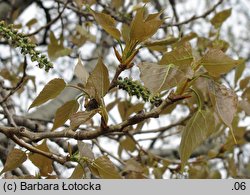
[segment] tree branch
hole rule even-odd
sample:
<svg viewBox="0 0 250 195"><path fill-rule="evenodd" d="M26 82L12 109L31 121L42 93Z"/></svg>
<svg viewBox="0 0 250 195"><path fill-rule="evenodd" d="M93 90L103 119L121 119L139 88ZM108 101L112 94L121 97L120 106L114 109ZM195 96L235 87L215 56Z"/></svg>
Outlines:
<svg viewBox="0 0 250 195"><path fill-rule="evenodd" d="M170 97L164 101L162 103L159 107L157 107L146 113L142 112L141 112L126 120L120 123L115 125L109 126L105 129L99 129L92 131L74 131L69 128L65 128L67 129L61 131L45 132L32 132L27 129L24 127L8 127L0 126L0 132L1 132L8 136L12 135L16 135L21 137L25 137L31 140L31 141L35 141L47 138L73 138L77 140L85 140L94 139L98 137L99 136L114 132L121 132L127 127L141 122L149 118L158 118L160 114L165 108L169 106L175 102L183 99L187 97L184 96L178 96L177 98L173 97Z"/></svg>
<svg viewBox="0 0 250 195"><path fill-rule="evenodd" d="M223 0L219 0L215 5L201 15L198 16L194 15L190 18L184 21L171 24L167 24L162 26L164 27L179 26L186 24L187 24L193 21L201 18L205 18L213 12L214 12L217 7L221 4L222 4Z"/></svg>

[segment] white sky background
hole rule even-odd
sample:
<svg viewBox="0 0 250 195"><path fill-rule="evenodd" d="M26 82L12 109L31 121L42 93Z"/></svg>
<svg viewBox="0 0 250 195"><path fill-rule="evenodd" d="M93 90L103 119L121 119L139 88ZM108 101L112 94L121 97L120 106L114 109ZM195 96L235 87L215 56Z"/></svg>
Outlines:
<svg viewBox="0 0 250 195"><path fill-rule="evenodd" d="M250 21L248 21L239 13L246 10L249 14L250 6L250 0L244 0L239 1L235 0L230 0L232 6L233 4L233 9L232 16L223 25L221 33L223 39L230 41L229 37L223 37L227 35L226 29L232 29L233 34L238 36L240 40L246 37L249 37L249 33ZM28 73L32 75L36 75L37 92L33 94L33 99L37 95L48 81L56 77L54 72L62 74L59 76L63 78L67 81L70 81L73 75L73 71L77 60L73 61L71 68L66 64L70 61L68 57L63 57L53 63L55 67L53 72L46 73L43 69L35 68L31 68ZM206 5L206 0L192 0L192 4L190 0L185 3L177 4L177 10L181 21L194 15L194 14L199 15L205 13L203 12L209 8L204 6ZM39 18L38 24L33 27L30 31L31 33L38 26L42 26L46 21L41 15L44 11L37 11L38 7L33 4L20 16L19 21L24 24L33 18ZM179 113L183 113L177 108L171 116L163 116L160 120L152 119L150 123L144 126L145 129L153 129L160 126L165 126L176 120L175 116L181 117ZM195 32L199 35L206 34L210 29L209 23L204 22L202 18L199 23L195 27ZM101 145L109 151L110 151L117 155L117 143L103 138ZM78 51L84 59L92 56L93 44L86 44ZM175 138L171 136L171 140L170 144L164 144L165 149L178 147L180 140L176 135ZM21 100L22 107L27 110L27 108L30 104L32 100L30 98L27 103L27 94L23 93ZM106 64L114 63L118 64L112 53L105 58ZM247 43L245 43L246 45L241 52L241 55L247 55L249 53ZM165 11L166 15L172 17L172 10L168 6ZM114 117L119 115L117 108L114 108L111 113ZM145 134L139 138L153 137L151 136L155 134ZM146 146L151 142L139 142L142 146ZM113 101L109 97L105 97L106 105L109 101ZM158 141L156 147L162 147L162 142ZM26 162L25 165L31 166L31 162ZM33 166L32 165L34 173L38 170ZM233 43L232 46L237 48L237 44ZM249 120L242 124L250 124ZM211 1L211 6L214 5L215 1ZM135 75L134 79L139 78L139 75ZM118 116L117 121L118 122L122 121ZM217 10L218 11L222 9L221 5ZM233 82L233 75L232 73L231 81ZM76 17L73 15L69 15L69 17ZM56 35L59 35L60 32L57 31ZM59 68L65 71L56 70ZM94 29L92 34L96 34ZM32 66L30 61L28 66ZM0 46L0 51L3 50ZM67 172L64 176L68 175ZM184 113L188 115L188 112ZM49 5L50 1L47 2ZM230 6L224 7L229 8ZM241 56L246 57L248 56Z"/></svg>

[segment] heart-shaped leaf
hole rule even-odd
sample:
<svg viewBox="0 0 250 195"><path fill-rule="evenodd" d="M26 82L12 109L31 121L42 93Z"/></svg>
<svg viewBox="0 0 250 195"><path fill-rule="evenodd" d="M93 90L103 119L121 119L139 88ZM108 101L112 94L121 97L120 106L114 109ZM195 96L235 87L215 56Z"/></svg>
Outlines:
<svg viewBox="0 0 250 195"><path fill-rule="evenodd" d="M182 82L187 78L185 73L178 69L178 67L171 64L166 66L156 64L152 63L143 62L138 65L138 66L140 70L140 77L146 87L153 93L158 93L164 90L166 90L178 85L178 84Z"/></svg>
<svg viewBox="0 0 250 195"><path fill-rule="evenodd" d="M189 120L183 131L181 139L180 147L179 149L182 167L184 167L184 166L192 153L196 148L214 132L214 124L215 126L214 118L213 114L209 111L202 110L198 110Z"/></svg>
<svg viewBox="0 0 250 195"><path fill-rule="evenodd" d="M238 65L242 63L242 60L235 60L226 55L224 52L218 49L211 49L201 58L200 62L205 68L211 76L218 77L222 74L224 74L228 72L233 68Z"/></svg>
<svg viewBox="0 0 250 195"><path fill-rule="evenodd" d="M223 122L231 129L232 129L232 123L235 115L237 111L237 96L233 90L227 88L223 85L220 85L214 82L215 81L210 81L208 85L209 93L209 94L212 100L213 98L215 102L212 101L214 107L216 112L217 112Z"/></svg>
<svg viewBox="0 0 250 195"><path fill-rule="evenodd" d="M172 51L171 52L167 52L163 55L161 61L160 59L159 64L170 65L168 64L173 64L177 66L190 66L193 60L192 50L191 46L189 42L185 42L181 45L180 45Z"/></svg>

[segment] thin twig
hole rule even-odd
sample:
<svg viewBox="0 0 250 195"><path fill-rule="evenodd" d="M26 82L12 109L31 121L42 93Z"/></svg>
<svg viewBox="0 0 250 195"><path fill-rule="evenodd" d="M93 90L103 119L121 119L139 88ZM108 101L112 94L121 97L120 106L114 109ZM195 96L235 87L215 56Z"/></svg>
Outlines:
<svg viewBox="0 0 250 195"><path fill-rule="evenodd" d="M198 16L194 15L190 18L184 21L171 24L167 24L162 26L163 27L180 26L186 24L187 24L193 21L201 18L205 18L213 12L223 1L224 0L219 0L215 5L201 15Z"/></svg>
<svg viewBox="0 0 250 195"><path fill-rule="evenodd" d="M27 36L32 36L40 32L41 30L46 29L56 22L59 18L60 19L64 11L67 7L67 6L70 1L67 1L64 5L64 6L61 12L59 12L58 16L53 19L45 25L41 27L33 32L26 35Z"/></svg>
<svg viewBox="0 0 250 195"><path fill-rule="evenodd" d="M95 140L92 140L93 142L100 150L101 151L107 154L113 158L121 164L124 165L126 164L121 160L115 156L111 153L104 149L97 141L98 140L93 139Z"/></svg>
<svg viewBox="0 0 250 195"><path fill-rule="evenodd" d="M22 77L16 85L9 93L9 94L7 95L0 101L0 105L6 101L7 101L10 96L11 96L20 89L23 85L25 81L26 75L27 61L25 56L25 58L23 68L23 75Z"/></svg>

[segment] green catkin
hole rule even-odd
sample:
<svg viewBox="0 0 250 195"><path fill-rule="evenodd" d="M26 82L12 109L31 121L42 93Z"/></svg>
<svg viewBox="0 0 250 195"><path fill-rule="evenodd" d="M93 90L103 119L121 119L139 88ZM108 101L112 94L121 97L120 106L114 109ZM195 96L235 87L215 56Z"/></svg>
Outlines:
<svg viewBox="0 0 250 195"><path fill-rule="evenodd" d="M138 99L141 98L146 102L150 102L152 104L156 106L159 106L162 102L160 95L155 95L153 96L147 88L143 86L137 81L133 81L132 79L128 78L127 77L123 79L124 78L119 77L117 81L119 88L124 90L131 96L135 95Z"/></svg>
<svg viewBox="0 0 250 195"><path fill-rule="evenodd" d="M34 61L38 62L39 69L40 68L44 68L47 72L51 69L49 68L53 68L53 64L48 60L46 56L35 50L36 45L31 42L31 40L22 33L18 33L18 31L13 28L13 24L7 25L6 25L4 21L0 21L0 39L1 37L5 39L12 45L16 48L20 48L23 55L25 55L29 54L33 63Z"/></svg>

